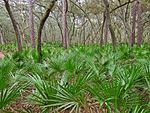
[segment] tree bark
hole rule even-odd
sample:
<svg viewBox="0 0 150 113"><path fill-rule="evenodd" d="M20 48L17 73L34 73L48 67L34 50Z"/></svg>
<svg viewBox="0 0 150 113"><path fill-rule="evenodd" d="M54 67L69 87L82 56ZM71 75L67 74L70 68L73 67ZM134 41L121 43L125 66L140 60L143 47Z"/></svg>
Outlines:
<svg viewBox="0 0 150 113"><path fill-rule="evenodd" d="M106 22L105 20L106 24L106 27L105 25L106 31L104 32L104 36L106 39L105 34L106 36L105 32L108 32L108 28L109 28L112 40L112 44L115 49L116 41L115 33L111 24L111 20L110 16L109 5L108 0L103 0L105 6L105 10Z"/></svg>
<svg viewBox="0 0 150 113"><path fill-rule="evenodd" d="M142 16L142 9L140 1L138 0L138 10L137 14L138 12L137 25L137 45L140 47L142 43L143 27Z"/></svg>
<svg viewBox="0 0 150 113"><path fill-rule="evenodd" d="M63 0L62 3L63 3L62 16L62 24L63 38L63 47L67 49L69 47L68 38L68 34L67 23L67 19L68 5L68 1L67 0Z"/></svg>
<svg viewBox="0 0 150 113"><path fill-rule="evenodd" d="M2 27L0 25L0 41L3 46L5 44L4 41L2 30Z"/></svg>
<svg viewBox="0 0 150 113"><path fill-rule="evenodd" d="M3 46L4 44L4 40L1 30L0 32L0 41Z"/></svg>
<svg viewBox="0 0 150 113"><path fill-rule="evenodd" d="M22 50L22 44L19 32L17 25L17 23L10 8L9 1L7 0L3 0L5 4L5 7L9 15L14 29L15 33L17 39L18 51Z"/></svg>
<svg viewBox="0 0 150 113"><path fill-rule="evenodd" d="M104 46L103 45L103 39L104 31L104 27L106 19L105 12L103 12L103 21L101 30L101 34L100 43L100 47Z"/></svg>
<svg viewBox="0 0 150 113"><path fill-rule="evenodd" d="M85 26L86 28L85 24L83 26L83 44L86 45L86 29ZM85 23L86 22L84 16L83 18L83 22Z"/></svg>
<svg viewBox="0 0 150 113"><path fill-rule="evenodd" d="M132 13L132 18L133 16L132 23L132 29L130 38L129 43L130 46L132 47L135 43L135 34L136 24L137 10L137 1L136 1L133 8Z"/></svg>
<svg viewBox="0 0 150 113"><path fill-rule="evenodd" d="M108 25L109 27L108 23L108 19L106 14L106 10L105 10L104 14L105 18L104 16L105 19L103 31L104 35L104 43L107 43L108 37L108 29L109 31Z"/></svg>
<svg viewBox="0 0 150 113"><path fill-rule="evenodd" d="M35 48L35 36L34 27L34 23L33 10L33 6L34 0L29 0L29 22L30 36L31 44L32 48Z"/></svg>
<svg viewBox="0 0 150 113"><path fill-rule="evenodd" d="M38 62L41 63L42 63L42 50L41 45L42 43L41 38L42 34L42 30L47 19L49 15L49 14L54 6L56 1L58 0L52 0L49 5L49 6L44 15L40 22L40 25L38 29L38 43L37 47L38 55Z"/></svg>

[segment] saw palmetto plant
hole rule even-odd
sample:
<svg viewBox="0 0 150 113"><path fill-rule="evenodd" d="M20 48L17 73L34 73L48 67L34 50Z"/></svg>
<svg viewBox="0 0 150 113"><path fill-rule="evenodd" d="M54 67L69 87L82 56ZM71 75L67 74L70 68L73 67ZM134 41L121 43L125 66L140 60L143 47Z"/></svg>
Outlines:
<svg viewBox="0 0 150 113"><path fill-rule="evenodd" d="M10 105L22 90L23 92L25 85L24 83L26 82L30 88L29 95L26 96L25 104L33 106L38 106L41 113L99 113L103 112L128 113L148 113L150 110L150 70L149 59L147 56L148 52L145 46L142 48L145 53L139 53L143 50L138 51L136 47L128 50L126 44L116 48L116 51L110 51L114 48L107 46L99 49L96 45L84 47L85 46L75 46L69 49L65 50L57 47L43 48L43 53L44 60L42 64L37 63L36 56L33 50L27 50L23 52L14 53L14 55L9 55L5 59L1 60L1 72L0 91L1 101L0 107L3 108ZM22 112L34 112L32 109L28 110L23 106ZM17 111L22 111L18 109Z"/></svg>

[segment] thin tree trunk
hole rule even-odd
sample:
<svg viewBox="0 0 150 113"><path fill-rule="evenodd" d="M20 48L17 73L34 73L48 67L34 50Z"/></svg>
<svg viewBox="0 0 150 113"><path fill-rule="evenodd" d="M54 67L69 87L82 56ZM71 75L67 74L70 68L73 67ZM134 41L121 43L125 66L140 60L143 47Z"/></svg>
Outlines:
<svg viewBox="0 0 150 113"><path fill-rule="evenodd" d="M69 47L68 38L68 34L67 23L67 19L68 5L68 1L67 0L63 0L63 5L62 18L62 25L63 29L62 27L63 31L63 46L64 48L68 48Z"/></svg>
<svg viewBox="0 0 150 113"><path fill-rule="evenodd" d="M0 26L0 42L3 46L5 44L3 36L3 32L2 34L3 30L2 32L2 26Z"/></svg>
<svg viewBox="0 0 150 113"><path fill-rule="evenodd" d="M105 7L105 9L106 13L105 11L106 15L105 13L106 17L106 28L108 27L109 28L112 40L112 44L115 49L116 41L115 33L111 24L111 20L110 16L109 5L108 0L103 0ZM106 30L109 31L107 29ZM107 31L105 31L105 32L106 32Z"/></svg>
<svg viewBox="0 0 150 113"><path fill-rule="evenodd" d="M139 0L138 1L138 5L139 3L138 8L138 12L137 25L137 43L139 47L141 46L142 42L143 28L142 15L142 11L141 2L140 4Z"/></svg>
<svg viewBox="0 0 150 113"><path fill-rule="evenodd" d="M130 39L130 35L131 33L130 32L131 32L130 27L128 23L128 17L130 13L128 12L129 11L129 5L131 3L131 0L128 0L128 2L124 3L127 4L126 8L124 9L123 7L120 7L121 8L121 14L122 14L122 16L120 16L120 18L122 20L122 23L123 23L125 30L125 34L123 35L124 37L123 38L126 37L125 39L128 40ZM122 6L121 0L118 0L120 6ZM129 41L126 41L126 42L129 42ZM128 35L126 36L126 35ZM125 35L126 34L126 35Z"/></svg>
<svg viewBox="0 0 150 113"><path fill-rule="evenodd" d="M135 44L135 35L136 23L137 9L137 1L136 1L133 8L132 13L132 18L133 16L132 23L132 29L130 38L129 43L131 47Z"/></svg>
<svg viewBox="0 0 150 113"><path fill-rule="evenodd" d="M35 36L34 27L34 23L33 10L33 6L34 0L29 0L29 25L30 33L30 37L32 48L35 48Z"/></svg>
<svg viewBox="0 0 150 113"><path fill-rule="evenodd" d="M58 16L57 18L54 13L54 18L55 18L58 26L60 30L60 35L61 33L60 39L62 42L62 47L63 45L63 34L61 24L59 22Z"/></svg>
<svg viewBox="0 0 150 113"><path fill-rule="evenodd" d="M86 45L86 32L85 25L84 23L83 30L83 44ZM84 21L85 21L85 20L84 19Z"/></svg>
<svg viewBox="0 0 150 113"><path fill-rule="evenodd" d="M104 12L105 18L104 16L105 19L103 31L104 30L103 32L104 34L104 43L107 43L108 37L108 19L106 15L106 11Z"/></svg>
<svg viewBox="0 0 150 113"><path fill-rule="evenodd" d="M3 0L5 3L5 7L9 15L14 29L17 40L18 49L19 51L22 50L22 45L20 36L19 31L17 25L17 23L10 8L10 6L8 0Z"/></svg>
<svg viewBox="0 0 150 113"><path fill-rule="evenodd" d="M116 40L115 33L111 24L109 24L109 28L112 40L113 49L114 47L115 49L116 44Z"/></svg>
<svg viewBox="0 0 150 113"><path fill-rule="evenodd" d="M44 39L46 40L44 40L47 44L48 40L48 39L46 31L46 27L43 28L44 34Z"/></svg>
<svg viewBox="0 0 150 113"><path fill-rule="evenodd" d="M44 15L40 22L40 25L38 29L38 43L37 47L38 55L38 62L41 63L42 63L42 52L41 45L42 43L41 38L42 34L42 30L47 19L49 15L49 14L54 6L54 5L57 0L54 0L50 2L49 6Z"/></svg>
<svg viewBox="0 0 150 113"><path fill-rule="evenodd" d="M100 45L101 48L103 44L103 39L104 31L104 27L106 19L105 12L103 14L103 20L101 32Z"/></svg>
<svg viewBox="0 0 150 113"><path fill-rule="evenodd" d="M0 41L3 46L4 44L4 40L3 35L1 29L0 32Z"/></svg>

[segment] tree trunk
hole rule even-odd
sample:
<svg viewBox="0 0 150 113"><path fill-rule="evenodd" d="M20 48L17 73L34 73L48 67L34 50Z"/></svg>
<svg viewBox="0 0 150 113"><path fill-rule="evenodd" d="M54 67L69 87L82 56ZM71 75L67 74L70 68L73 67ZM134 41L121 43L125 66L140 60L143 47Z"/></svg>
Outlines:
<svg viewBox="0 0 150 113"><path fill-rule="evenodd" d="M33 6L34 0L29 0L29 25L30 33L30 37L32 48L35 48L35 36L34 27L34 23L33 10Z"/></svg>
<svg viewBox="0 0 150 113"><path fill-rule="evenodd" d="M62 16L62 22L63 36L63 46L64 48L68 48L69 47L68 38L68 34L67 23L67 19L68 5L68 1L67 0L63 0L62 4L63 2Z"/></svg>
<svg viewBox="0 0 150 113"><path fill-rule="evenodd" d="M10 8L10 6L8 0L3 0L5 3L5 7L9 15L14 29L17 40L18 49L19 51L22 50L22 45L20 36L19 31L17 25L17 23L14 17Z"/></svg>
<svg viewBox="0 0 150 113"><path fill-rule="evenodd" d="M136 23L137 9L137 1L136 1L133 8L132 13L132 18L133 16L132 23L132 29L130 38L129 43L130 46L132 47L135 43L135 35Z"/></svg>
<svg viewBox="0 0 150 113"><path fill-rule="evenodd" d="M54 5L57 0L52 0L49 5L49 6L44 15L40 22L40 25L38 29L38 43L37 47L38 55L38 62L41 63L42 63L42 52L41 45L42 43L41 38L42 34L42 30L47 19L49 15L49 14L54 6Z"/></svg>
<svg viewBox="0 0 150 113"><path fill-rule="evenodd" d="M142 11L141 2L140 4L139 0L138 1L138 12L137 25L137 43L139 47L141 46L142 42L143 28L142 15Z"/></svg>
<svg viewBox="0 0 150 113"><path fill-rule="evenodd" d="M108 37L108 19L106 13L106 8L104 14L105 17L103 18L105 18L103 31L104 35L104 43L107 43Z"/></svg>
<svg viewBox="0 0 150 113"><path fill-rule="evenodd" d="M46 31L46 29L45 25L43 29L44 33L44 42L46 42L47 44L48 40L48 39Z"/></svg>
<svg viewBox="0 0 150 113"><path fill-rule="evenodd" d="M4 41L2 30L2 27L0 27L0 42L3 46L5 44Z"/></svg>
<svg viewBox="0 0 150 113"><path fill-rule="evenodd" d="M100 47L104 46L103 45L103 39L104 31L104 27L106 19L105 12L103 14L103 21L101 30L101 34L100 43Z"/></svg>
<svg viewBox="0 0 150 113"><path fill-rule="evenodd" d="M114 47L115 49L116 44L116 40L115 33L111 24L109 24L109 28L112 40L113 49Z"/></svg>
<svg viewBox="0 0 150 113"><path fill-rule="evenodd" d="M3 46L4 44L4 40L1 30L0 32L0 41Z"/></svg>
<svg viewBox="0 0 150 113"><path fill-rule="evenodd" d="M86 27L84 23L83 30L83 44L86 45L86 31L85 27ZM82 20L85 21L85 19Z"/></svg>
<svg viewBox="0 0 150 113"><path fill-rule="evenodd" d="M115 49L116 41L115 33L111 24L111 20L110 16L109 5L108 0L103 0L105 6L105 10L106 22L105 20L106 24L106 27L107 29L106 28L107 31L105 31L106 32L109 31L107 30L109 27L110 32L112 40L112 44Z"/></svg>

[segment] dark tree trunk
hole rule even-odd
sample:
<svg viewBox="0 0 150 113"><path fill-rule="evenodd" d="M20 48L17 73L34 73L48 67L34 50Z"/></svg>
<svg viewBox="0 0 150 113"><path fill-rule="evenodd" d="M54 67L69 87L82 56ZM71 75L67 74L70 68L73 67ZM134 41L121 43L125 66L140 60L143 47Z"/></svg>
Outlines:
<svg viewBox="0 0 150 113"><path fill-rule="evenodd" d="M17 25L17 23L10 8L10 6L8 0L3 0L5 3L5 7L9 15L14 29L17 41L18 49L19 51L22 50L22 44L19 32Z"/></svg>
<svg viewBox="0 0 150 113"><path fill-rule="evenodd" d="M29 0L29 23L30 33L30 37L32 48L35 48L35 38L34 27L34 23L33 10L33 4L34 0Z"/></svg>
<svg viewBox="0 0 150 113"><path fill-rule="evenodd" d="M46 42L47 44L48 40L48 39L46 31L46 27L43 28L44 34L44 42Z"/></svg>
<svg viewBox="0 0 150 113"><path fill-rule="evenodd" d="M68 34L67 23L67 19L68 5L68 1L67 0L63 0L63 4L62 15L62 22L63 36L63 46L64 48L68 48L69 47L68 38Z"/></svg>
<svg viewBox="0 0 150 113"><path fill-rule="evenodd" d="M138 1L138 10L137 14L138 12L137 25L137 43L139 47L141 46L142 42L143 28L142 15L142 11L141 2L140 4L139 0Z"/></svg>
<svg viewBox="0 0 150 113"><path fill-rule="evenodd" d="M116 44L116 40L115 33L111 24L109 24L109 28L112 40L113 49L114 47L115 49Z"/></svg>
<svg viewBox="0 0 150 113"><path fill-rule="evenodd" d="M104 27L106 19L105 12L103 14L103 21L101 30L101 34L100 43L100 47L104 46L103 45L103 39L104 31Z"/></svg>
<svg viewBox="0 0 150 113"><path fill-rule="evenodd" d="M129 43L130 46L132 47L135 43L135 35L136 23L137 9L137 1L136 1L133 8L132 13L132 18L133 16L132 23L132 29L130 38Z"/></svg>
<svg viewBox="0 0 150 113"><path fill-rule="evenodd" d="M42 34L42 30L46 21L49 16L49 14L54 6L54 5L57 0L54 0L50 2L49 6L44 15L40 22L40 25L38 29L38 43L37 47L38 55L38 62L41 63L42 63L42 50L41 45L42 43L41 38Z"/></svg>
<svg viewBox="0 0 150 113"><path fill-rule="evenodd" d="M108 29L109 31L108 26L108 19L106 14L106 10L105 9L104 16L105 19L103 31L104 36L103 40L104 38L104 43L107 43L108 37Z"/></svg>

